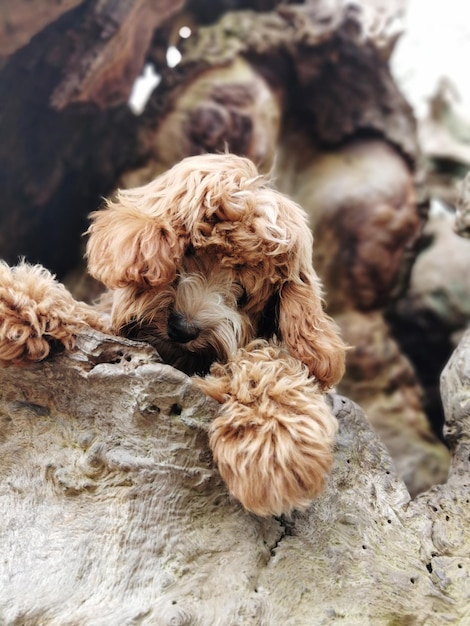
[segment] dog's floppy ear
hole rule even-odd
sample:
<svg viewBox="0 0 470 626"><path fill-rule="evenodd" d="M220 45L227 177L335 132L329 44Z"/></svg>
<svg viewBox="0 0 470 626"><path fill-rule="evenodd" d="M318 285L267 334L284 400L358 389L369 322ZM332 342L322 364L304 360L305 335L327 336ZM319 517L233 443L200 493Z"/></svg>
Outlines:
<svg viewBox="0 0 470 626"><path fill-rule="evenodd" d="M147 207L142 208L138 192L145 196L145 187L119 193L116 202L107 201L105 208L90 215L92 223L88 231L89 236L87 247L88 268L91 275L103 282L109 288L118 288L131 284L156 286L169 283L173 280L187 242L187 234L183 228L158 215L154 215Z"/></svg>
<svg viewBox="0 0 470 626"><path fill-rule="evenodd" d="M346 347L341 338L338 327L331 317L325 313L321 284L312 264L313 240L306 215L302 208L288 198L278 194L279 220L286 232L289 243L288 267L289 271L284 271L285 279L279 288L277 317L278 331L291 354L307 365L309 371L318 381L323 388L330 388L340 380L344 373Z"/></svg>
<svg viewBox="0 0 470 626"><path fill-rule="evenodd" d="M289 281L282 287L279 300L279 330L282 338L291 354L307 365L309 371L318 381L323 388L330 388L343 377L345 366L345 345L340 336L339 331L335 323L324 311L318 279L315 275L301 275L298 281Z"/></svg>

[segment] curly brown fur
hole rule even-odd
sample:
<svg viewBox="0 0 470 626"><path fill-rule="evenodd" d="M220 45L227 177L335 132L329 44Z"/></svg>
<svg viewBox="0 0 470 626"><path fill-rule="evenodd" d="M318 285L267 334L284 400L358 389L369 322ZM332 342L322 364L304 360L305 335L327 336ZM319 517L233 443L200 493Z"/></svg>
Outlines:
<svg viewBox="0 0 470 626"><path fill-rule="evenodd" d="M216 363L212 366L210 375L196 381L207 394L217 398L222 404L220 412L210 427L210 444L219 470L231 493L249 510L262 516L289 512L292 508L305 508L323 489L326 475L332 465L332 448L337 426L318 383L308 375L307 367L288 353L286 349L274 344L257 340L240 349L232 360L225 364Z"/></svg>
<svg viewBox="0 0 470 626"><path fill-rule="evenodd" d="M191 375L211 373L200 385L222 404L220 417L214 422L211 438L215 459L233 494L249 509L260 514L277 513L306 505L321 488L330 462L335 423L320 393L338 382L343 373L345 347L331 318L324 312L320 282L312 266L312 238L304 211L295 203L272 188L248 159L229 154L188 157L146 186L119 192L102 210L92 214L87 251L89 272L110 288L101 306L109 302L111 317L77 301L42 268L23 265L12 269L4 265L0 271L0 361L5 364L45 358L56 341L69 350L82 324L153 343L165 361ZM270 342L262 346L250 343L259 337ZM226 390L226 376L232 377L230 389ZM254 397L243 390L257 388Z"/></svg>
<svg viewBox="0 0 470 626"><path fill-rule="evenodd" d="M76 334L80 329L87 325L106 332L110 327L107 317L85 304L75 301L65 287L56 281L51 273L40 265L33 266L23 263L11 268L5 262L0 262L0 365L19 364L24 362L41 360L48 356L52 345L60 345L69 350L73 348Z"/></svg>

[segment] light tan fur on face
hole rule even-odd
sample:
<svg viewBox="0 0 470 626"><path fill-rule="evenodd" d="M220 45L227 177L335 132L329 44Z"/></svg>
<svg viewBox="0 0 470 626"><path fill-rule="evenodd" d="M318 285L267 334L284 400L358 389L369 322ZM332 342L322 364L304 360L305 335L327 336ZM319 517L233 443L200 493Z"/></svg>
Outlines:
<svg viewBox="0 0 470 626"><path fill-rule="evenodd" d="M193 380L221 404L220 414L212 425L210 441L216 462L232 494L249 510L261 515L278 514L306 506L321 490L329 467L336 423L324 400L323 391L338 382L344 371L345 347L331 318L324 311L320 283L312 265L312 238L304 211L287 197L277 192L248 159L229 154L188 157L146 186L119 192L102 210L92 214L87 253L90 272L110 289L101 306L109 302L113 332L153 343L165 361L191 375L211 373L208 377ZM47 357L51 341L61 342L69 350L81 325L88 324L107 331L109 320L97 310L77 302L45 270L24 266L16 271L2 266L0 285L0 362L10 363Z"/></svg>
<svg viewBox="0 0 470 626"><path fill-rule="evenodd" d="M249 316L242 310L237 308L237 298L243 294L240 285L230 281L228 276L216 273L206 276L201 273L185 273L181 272L173 284L157 290L150 289L136 295L128 288L116 291L113 303L112 316L115 326L128 336L149 342L155 347L166 362L189 374L197 373L206 374L215 360L225 362L232 358L240 345L244 345L253 338L253 329ZM201 329L198 337L186 343L181 344L171 340L168 335L168 320L171 310L184 315L188 322Z"/></svg>

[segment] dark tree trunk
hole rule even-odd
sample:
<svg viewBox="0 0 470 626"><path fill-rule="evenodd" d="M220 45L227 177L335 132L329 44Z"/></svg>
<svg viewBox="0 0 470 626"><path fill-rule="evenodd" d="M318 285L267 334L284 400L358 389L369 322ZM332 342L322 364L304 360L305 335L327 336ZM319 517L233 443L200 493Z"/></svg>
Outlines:
<svg viewBox="0 0 470 626"><path fill-rule="evenodd" d="M154 29L183 7L183 0L100 2L85 1L50 24L8 60L0 75L0 185L2 201L0 208L0 255L12 263L22 254L31 262L40 262L62 275L78 261L81 233L86 228L86 214L101 203L101 198L112 190L120 173L143 156L138 137L138 121L126 105L133 82L141 70Z"/></svg>

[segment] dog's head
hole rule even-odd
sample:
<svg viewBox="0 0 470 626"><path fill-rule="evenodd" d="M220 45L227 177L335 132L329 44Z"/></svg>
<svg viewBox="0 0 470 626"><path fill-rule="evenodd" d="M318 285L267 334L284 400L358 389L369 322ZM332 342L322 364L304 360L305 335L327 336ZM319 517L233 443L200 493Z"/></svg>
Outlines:
<svg viewBox="0 0 470 626"><path fill-rule="evenodd" d="M343 373L344 347L330 318L323 311L319 281L312 267L312 238L304 211L287 197L274 190L248 159L229 154L219 155L210 154L186 158L146 186L119 192L115 201L108 201L106 208L93 214L87 250L90 273L114 291L112 317L116 332L152 343L167 362L190 374L206 372L213 361L227 361L236 350L255 337L277 336L283 340L292 354L302 360L325 387L335 383Z"/></svg>

